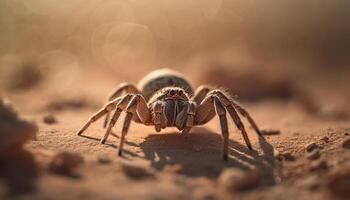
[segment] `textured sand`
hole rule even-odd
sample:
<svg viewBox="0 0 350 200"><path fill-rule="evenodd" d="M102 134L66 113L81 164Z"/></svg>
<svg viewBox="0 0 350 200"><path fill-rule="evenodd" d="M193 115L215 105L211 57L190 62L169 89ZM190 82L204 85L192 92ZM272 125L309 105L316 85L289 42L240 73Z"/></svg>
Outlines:
<svg viewBox="0 0 350 200"><path fill-rule="evenodd" d="M117 156L118 140L123 120L119 121L113 130L114 135L109 138L105 145L99 145L99 139L103 136L102 120L95 123L80 137L75 134L88 117L100 107L114 86L123 81L107 74L102 80L96 73L86 73L82 81L66 91L66 96L53 92L49 86L20 93L5 92L4 94L14 103L25 117L37 122L39 129L36 140L26 144L27 155L3 169L0 179L0 199L167 199L318 199L326 199L341 198L331 193L327 185L330 173L350 165L350 150L342 146L342 142L350 136L350 120L320 119L305 113L301 107L289 101L266 100L254 103L244 103L262 129L279 129L280 134L267 136L263 139L257 137L253 130L245 123L255 151L251 151L246 148L239 132L230 120L230 155L228 163L221 160L222 143L219 124L217 117L206 125L194 129L186 136L179 135L176 129L169 128L157 134L153 128L133 123L128 133L123 159ZM258 187L245 191L228 191L218 182L218 178L223 171L232 168L247 171L251 169L259 169L261 176ZM54 155L61 150L76 153L84 158L84 162L70 175L57 174L50 171L49 166ZM307 145L313 141L319 146L320 158L313 160L308 159ZM53 124L45 124L42 119L50 113L58 120ZM63 106L57 108L47 106L53 102L63 102ZM72 100L84 103L70 104L66 101ZM15 178L4 178L6 174L13 174ZM321 161L325 161L328 167L322 167ZM327 143L325 136L330 139Z"/></svg>

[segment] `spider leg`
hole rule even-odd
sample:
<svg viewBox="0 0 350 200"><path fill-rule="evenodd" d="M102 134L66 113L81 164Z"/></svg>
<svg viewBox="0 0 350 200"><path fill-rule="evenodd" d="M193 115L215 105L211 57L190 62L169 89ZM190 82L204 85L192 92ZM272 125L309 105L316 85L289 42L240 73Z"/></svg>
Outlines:
<svg viewBox="0 0 350 200"><path fill-rule="evenodd" d="M246 117L248 121L251 125L255 131L259 136L262 136L262 134L257 125L253 119L247 111L240 105L232 99L231 98L231 102L233 106L242 116Z"/></svg>
<svg viewBox="0 0 350 200"><path fill-rule="evenodd" d="M248 136L244 126L240 118L235 110L232 106L227 106L226 108L228 111L236 126L241 132L242 135L245 142L247 146L250 150L254 150L253 149Z"/></svg>
<svg viewBox="0 0 350 200"><path fill-rule="evenodd" d="M109 101L111 101L119 97L124 92L130 94L134 94L141 93L137 87L132 84L128 83L121 83L114 91L110 96L108 100ZM106 128L110 117L110 113L109 111L106 115L104 122L103 127Z"/></svg>
<svg viewBox="0 0 350 200"><path fill-rule="evenodd" d="M239 130L240 130L244 140L248 148L251 150L253 149L246 131L244 126L237 112L236 113L236 109L233 104L231 98L228 98L225 94L225 93L219 90L214 90L210 93L219 97L222 103L225 107L229 113L235 124Z"/></svg>
<svg viewBox="0 0 350 200"><path fill-rule="evenodd" d="M246 144L248 148L252 150L252 146L244 126L241 120L231 102L224 94L224 93L218 90L212 90L212 91L208 93L206 98L202 101L200 105L198 106L195 118L195 123L198 125L205 124L215 116L215 111L213 114L213 108L212 110L211 105L213 102L212 96L217 96L220 100L223 106L226 108L234 122L236 126L240 131Z"/></svg>
<svg viewBox="0 0 350 200"><path fill-rule="evenodd" d="M229 95L219 90L214 90L211 92L216 93L217 93L225 107L232 107L240 113L243 117L247 118L248 121L251 125L255 131L259 136L263 136L262 135L257 125L253 119L247 111L240 105Z"/></svg>
<svg viewBox="0 0 350 200"><path fill-rule="evenodd" d="M228 146L229 136L227 120L225 107L218 96L214 94L212 94L207 96L197 108L194 123L195 121L195 125L200 125L205 123L212 119L215 115L215 114L219 116L220 123L222 135L223 137L223 159L226 160L228 159Z"/></svg>
<svg viewBox="0 0 350 200"><path fill-rule="evenodd" d="M105 134L100 143L104 144L106 140L107 140L112 128L114 127L122 111L125 109L134 109L133 113L134 112L137 113L137 121L144 123L148 121L150 117L150 114L146 101L143 96L139 94L135 95L128 94L121 99L117 105L116 111L115 112L109 124ZM129 105L133 102L137 104L134 105ZM128 107L133 106L133 108Z"/></svg>
<svg viewBox="0 0 350 200"><path fill-rule="evenodd" d="M103 108L90 117L89 119L84 125L77 133L77 135L81 135L92 123L96 121L104 115L111 111L111 110L115 109L116 106L119 99L117 99L115 100L110 102L105 105L104 108Z"/></svg>
<svg viewBox="0 0 350 200"><path fill-rule="evenodd" d="M210 86L204 85L202 85L198 87L195 92L194 97L193 95L192 100L198 104L200 104L204 99L207 95L212 89Z"/></svg>
<svg viewBox="0 0 350 200"><path fill-rule="evenodd" d="M126 108L126 114L122 130L122 132L120 140L118 155L121 156L122 154L125 137L129 129L134 114L138 115L141 121L146 122L149 120L150 116L149 110L148 108L146 112L146 107L143 106L147 106L146 102L143 96L141 95L133 95L133 96L128 104Z"/></svg>
<svg viewBox="0 0 350 200"><path fill-rule="evenodd" d="M108 127L105 134L99 143L104 144L108 137L110 133L112 128L113 128L117 121L123 109L125 109L129 102L132 96L133 95L128 94L121 98L116 107L116 110L112 118L109 123Z"/></svg>
<svg viewBox="0 0 350 200"><path fill-rule="evenodd" d="M228 157L228 150L229 136L227 120L225 107L222 104L217 96L214 96L214 104L216 113L219 117L222 134L224 140L223 145L223 160L227 161Z"/></svg>

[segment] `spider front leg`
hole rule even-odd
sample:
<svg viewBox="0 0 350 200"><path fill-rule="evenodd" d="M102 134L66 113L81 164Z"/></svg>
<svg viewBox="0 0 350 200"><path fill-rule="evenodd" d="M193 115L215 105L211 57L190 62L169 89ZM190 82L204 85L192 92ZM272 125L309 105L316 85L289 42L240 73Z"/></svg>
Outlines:
<svg viewBox="0 0 350 200"><path fill-rule="evenodd" d="M129 129L132 120L134 115L136 115L139 121L143 123L149 122L150 118L150 113L145 99L142 95L138 94L133 96L125 109L126 113L126 114L122 130L119 147L118 156L122 156L123 147L125 139L125 137Z"/></svg>
<svg viewBox="0 0 350 200"><path fill-rule="evenodd" d="M120 99L116 99L116 100L110 102L106 104L107 105L89 118L89 119L84 125L77 133L77 135L81 135L92 123L96 121L103 116L114 109L115 109L116 106Z"/></svg>
<svg viewBox="0 0 350 200"><path fill-rule="evenodd" d="M109 124L105 134L101 140L100 143L103 144L105 143L110 133L112 128L113 128L117 121L121 113L126 107L130 101L132 96L134 96L129 94L130 95L125 95L118 103L116 107L116 111L115 111L113 116Z"/></svg>
<svg viewBox="0 0 350 200"><path fill-rule="evenodd" d="M137 87L132 84L128 83L121 83L110 96L108 99L108 101L111 101L121 96L123 94L121 93L135 94L139 94L141 93ZM105 128L106 128L110 117L110 113L109 111L106 115L105 120L103 126Z"/></svg>

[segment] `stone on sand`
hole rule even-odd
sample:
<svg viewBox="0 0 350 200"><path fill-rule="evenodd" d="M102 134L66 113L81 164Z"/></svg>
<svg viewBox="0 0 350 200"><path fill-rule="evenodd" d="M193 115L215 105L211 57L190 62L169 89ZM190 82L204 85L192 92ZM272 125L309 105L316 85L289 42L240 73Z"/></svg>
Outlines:
<svg viewBox="0 0 350 200"><path fill-rule="evenodd" d="M247 190L252 189L258 186L260 181L260 172L257 170L246 171L246 172L239 169L231 168L223 171L220 175L218 179L218 183L221 187L230 192Z"/></svg>
<svg viewBox="0 0 350 200"><path fill-rule="evenodd" d="M38 129L35 123L26 120L21 118L12 106L5 100L0 98L0 156L5 152L7 154L13 150L20 150L24 144L30 140L35 139Z"/></svg>

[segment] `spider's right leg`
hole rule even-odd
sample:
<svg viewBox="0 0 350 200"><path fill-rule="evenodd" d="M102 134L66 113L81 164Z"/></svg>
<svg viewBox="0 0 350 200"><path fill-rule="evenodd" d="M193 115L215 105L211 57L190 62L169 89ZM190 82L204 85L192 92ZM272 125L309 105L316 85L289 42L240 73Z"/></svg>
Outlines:
<svg viewBox="0 0 350 200"><path fill-rule="evenodd" d="M116 99L116 100L110 102L105 105L104 108L103 108L89 118L89 119L84 125L77 133L77 135L81 135L92 123L96 121L104 115L111 111L115 109L117 104L120 99Z"/></svg>
<svg viewBox="0 0 350 200"><path fill-rule="evenodd" d="M198 87L195 92L194 97L193 95L192 100L198 104L199 105L204 99L207 95L212 89L210 86L204 85L202 85Z"/></svg>
<svg viewBox="0 0 350 200"><path fill-rule="evenodd" d="M203 124L207 122L211 119L217 114L219 117L221 129L223 140L223 160L227 161L228 157L228 152L229 134L227 122L226 111L218 96L214 95L211 95L206 97L198 107L196 112L195 119L195 125L199 125Z"/></svg>
<svg viewBox="0 0 350 200"><path fill-rule="evenodd" d="M222 134L224 140L223 147L223 160L226 161L228 160L228 150L229 138L229 134L227 120L225 107L223 106L218 97L214 96L214 102L215 110L216 112L219 117Z"/></svg>
<svg viewBox="0 0 350 200"><path fill-rule="evenodd" d="M132 84L128 83L121 83L110 96L108 100L109 101L111 101L119 97L124 93L135 94L141 93L137 87ZM106 115L105 121L104 122L103 127L106 128L110 117L110 113L109 111Z"/></svg>
<svg viewBox="0 0 350 200"><path fill-rule="evenodd" d="M235 124L238 129L240 130L244 140L247 146L250 150L253 150L251 143L246 131L245 127L236 110L231 101L222 91L218 90L213 90L212 95L214 95L218 96L218 97L224 106L227 110Z"/></svg>

